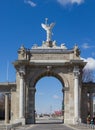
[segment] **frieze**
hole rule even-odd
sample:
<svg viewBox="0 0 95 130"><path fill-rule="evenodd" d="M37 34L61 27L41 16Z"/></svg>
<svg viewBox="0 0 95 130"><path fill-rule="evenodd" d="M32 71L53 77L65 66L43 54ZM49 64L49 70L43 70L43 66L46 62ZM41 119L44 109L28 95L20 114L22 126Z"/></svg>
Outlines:
<svg viewBox="0 0 95 130"><path fill-rule="evenodd" d="M74 52L73 48L72 50L58 49L56 49L52 48L54 49L50 48L52 49L32 49L30 50L31 54L42 54L40 53L44 54L42 53L49 54L56 54L54 53L59 54L65 54L74 53Z"/></svg>

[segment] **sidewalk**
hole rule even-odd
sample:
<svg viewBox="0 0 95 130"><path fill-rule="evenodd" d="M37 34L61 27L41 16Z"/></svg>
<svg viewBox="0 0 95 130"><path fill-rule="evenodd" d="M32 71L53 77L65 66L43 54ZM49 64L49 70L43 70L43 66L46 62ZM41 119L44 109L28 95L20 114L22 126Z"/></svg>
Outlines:
<svg viewBox="0 0 95 130"><path fill-rule="evenodd" d="M66 126L75 130L95 130L95 125L91 125L90 123L90 125L84 124L80 124L76 125L66 125Z"/></svg>

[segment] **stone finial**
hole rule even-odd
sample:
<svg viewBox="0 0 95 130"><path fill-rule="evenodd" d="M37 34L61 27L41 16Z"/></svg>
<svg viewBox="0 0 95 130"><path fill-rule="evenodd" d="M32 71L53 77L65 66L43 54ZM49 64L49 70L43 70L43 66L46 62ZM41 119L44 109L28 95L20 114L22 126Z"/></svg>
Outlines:
<svg viewBox="0 0 95 130"><path fill-rule="evenodd" d="M67 46L66 48L65 43L62 43L61 46L62 49L67 49Z"/></svg>
<svg viewBox="0 0 95 130"><path fill-rule="evenodd" d="M74 48L74 53L78 58L80 55L80 51L77 45L75 45Z"/></svg>
<svg viewBox="0 0 95 130"><path fill-rule="evenodd" d="M26 59L26 49L23 44L19 49L18 52L18 59Z"/></svg>
<svg viewBox="0 0 95 130"><path fill-rule="evenodd" d="M25 51L26 50L23 44L18 51L18 53L20 53L23 57L25 53Z"/></svg>

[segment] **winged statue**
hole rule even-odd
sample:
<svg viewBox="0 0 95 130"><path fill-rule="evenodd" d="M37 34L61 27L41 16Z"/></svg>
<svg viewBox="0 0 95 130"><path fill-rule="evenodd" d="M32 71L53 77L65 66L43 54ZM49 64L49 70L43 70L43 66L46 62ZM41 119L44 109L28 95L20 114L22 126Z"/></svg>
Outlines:
<svg viewBox="0 0 95 130"><path fill-rule="evenodd" d="M42 23L41 25L44 30L46 30L47 36L47 41L46 39L47 42L51 41L52 31L53 26L54 28L55 23L51 23L50 25L46 23L44 24Z"/></svg>

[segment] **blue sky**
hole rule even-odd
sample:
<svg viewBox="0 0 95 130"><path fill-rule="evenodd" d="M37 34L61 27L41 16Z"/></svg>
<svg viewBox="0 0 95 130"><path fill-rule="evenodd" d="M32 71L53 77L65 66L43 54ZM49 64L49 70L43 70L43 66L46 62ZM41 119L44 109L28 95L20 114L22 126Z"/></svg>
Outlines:
<svg viewBox="0 0 95 130"><path fill-rule="evenodd" d="M15 70L12 64L12 62L16 60L17 58L17 51L23 43L26 48L31 48L35 43L39 45L40 46L41 45L43 40L46 40L46 35L44 30L42 29L41 24L45 22L45 18L48 18L49 23L53 22L57 23L53 29L53 34L52 39L57 41L57 45L59 45L64 42L68 49L73 48L76 43L79 47L81 51L81 57L85 58L85 60L89 62L88 66L86 67L89 67L94 70L95 70L95 0L0 0L0 53L0 82L2 82L7 81L7 67L8 69L8 81L16 81L15 80ZM48 79L47 82L48 84Z"/></svg>
<svg viewBox="0 0 95 130"><path fill-rule="evenodd" d="M62 85L60 81L54 77L50 76L50 77L45 76L47 77L42 78L37 82L36 87L36 93L35 97L36 105L35 103L37 113L51 113L55 111L63 109L62 108L62 102L63 96L62 89Z"/></svg>

